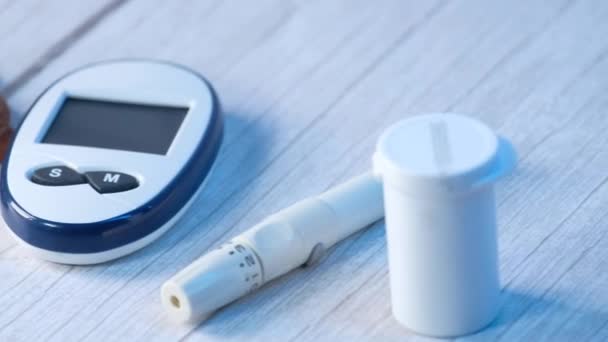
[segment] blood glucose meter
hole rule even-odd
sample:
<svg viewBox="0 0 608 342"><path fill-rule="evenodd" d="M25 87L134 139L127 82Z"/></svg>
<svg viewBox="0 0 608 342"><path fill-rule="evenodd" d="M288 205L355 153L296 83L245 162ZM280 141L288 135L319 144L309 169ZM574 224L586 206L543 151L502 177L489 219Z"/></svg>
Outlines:
<svg viewBox="0 0 608 342"><path fill-rule="evenodd" d="M93 264L115 259L145 246L167 231L185 211L202 188L208 177L221 143L223 128L219 102L210 84L194 72L176 65L157 61L127 60L100 63L77 70L58 80L41 95L30 109L16 133L2 168L1 183L1 204L2 216L10 232L37 256L55 262L71 264Z"/></svg>

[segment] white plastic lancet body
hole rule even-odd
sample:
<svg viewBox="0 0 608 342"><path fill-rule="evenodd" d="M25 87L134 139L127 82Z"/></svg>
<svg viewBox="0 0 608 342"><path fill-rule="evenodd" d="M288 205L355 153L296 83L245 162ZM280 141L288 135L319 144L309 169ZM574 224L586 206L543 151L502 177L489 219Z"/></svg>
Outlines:
<svg viewBox="0 0 608 342"><path fill-rule="evenodd" d="M200 258L166 282L161 289L161 299L170 316L178 321L192 321L203 320L218 309L251 292L268 282L305 264L313 263L320 258L325 250L355 232L382 218L384 214L382 195L382 185L371 172L355 178L320 195L303 200L267 218L250 229L233 238L227 243Z"/></svg>
<svg viewBox="0 0 608 342"><path fill-rule="evenodd" d="M497 257L496 219L493 184L512 170L516 163L515 151L508 141L499 137L483 123L469 117L455 114L429 114L406 119L388 128L379 139L374 157L374 170L377 176L382 178L384 198L393 315L398 321L411 330L427 335L448 337L464 335L479 330L491 322L498 312L500 290Z"/></svg>

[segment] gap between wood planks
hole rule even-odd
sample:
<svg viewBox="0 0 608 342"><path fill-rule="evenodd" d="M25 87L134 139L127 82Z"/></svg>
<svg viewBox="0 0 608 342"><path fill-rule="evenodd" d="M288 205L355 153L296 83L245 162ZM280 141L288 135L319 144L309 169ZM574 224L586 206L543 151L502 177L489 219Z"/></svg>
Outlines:
<svg viewBox="0 0 608 342"><path fill-rule="evenodd" d="M34 77L51 62L58 58L76 42L83 37L100 23L108 16L125 4L129 0L113 0L84 21L74 29L46 50L41 57L19 74L4 87L3 93L7 98L14 94L20 87Z"/></svg>

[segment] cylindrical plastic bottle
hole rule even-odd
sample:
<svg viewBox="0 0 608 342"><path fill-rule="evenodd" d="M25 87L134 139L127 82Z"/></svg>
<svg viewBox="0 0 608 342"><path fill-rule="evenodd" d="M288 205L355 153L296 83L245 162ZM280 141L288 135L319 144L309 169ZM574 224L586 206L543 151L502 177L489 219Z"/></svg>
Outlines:
<svg viewBox="0 0 608 342"><path fill-rule="evenodd" d="M451 337L469 334L487 326L495 317L499 309L500 293L497 254L496 220L493 183L515 167L515 153L508 142L496 136L487 126L469 117L452 114L430 114L407 119L388 128L379 140L374 158L374 169L383 182L393 316L403 325L413 331L430 336Z"/></svg>

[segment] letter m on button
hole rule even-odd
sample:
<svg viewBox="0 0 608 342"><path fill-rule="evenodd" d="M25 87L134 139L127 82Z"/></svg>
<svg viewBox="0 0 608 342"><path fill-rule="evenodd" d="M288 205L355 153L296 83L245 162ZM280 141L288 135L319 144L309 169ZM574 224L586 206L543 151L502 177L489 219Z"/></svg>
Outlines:
<svg viewBox="0 0 608 342"><path fill-rule="evenodd" d="M118 183L120 176L120 174L105 173L103 180L104 183Z"/></svg>

